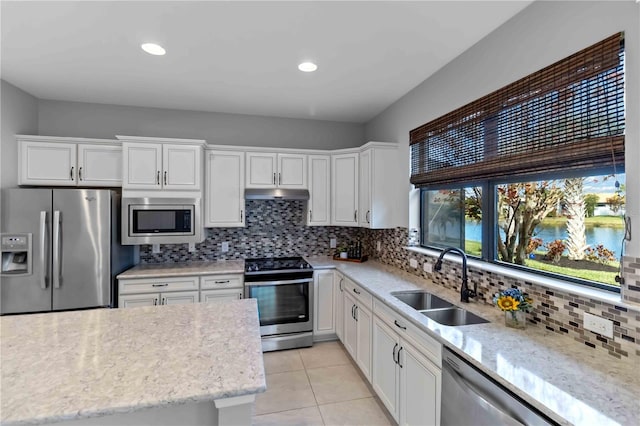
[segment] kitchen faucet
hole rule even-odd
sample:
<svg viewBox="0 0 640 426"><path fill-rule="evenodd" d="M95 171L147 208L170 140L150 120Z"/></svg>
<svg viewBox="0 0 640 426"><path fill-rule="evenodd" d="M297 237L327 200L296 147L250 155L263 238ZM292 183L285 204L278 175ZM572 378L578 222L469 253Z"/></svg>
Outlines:
<svg viewBox="0 0 640 426"><path fill-rule="evenodd" d="M468 288L467 265L467 257L465 253L460 248L450 247L443 250L440 255L434 267L434 271L440 271L442 267L442 260L445 255L450 252L454 252L459 254L462 258L462 275L461 298L461 302L469 303L469 297L475 297L477 294L477 283L474 283L474 289L472 290Z"/></svg>

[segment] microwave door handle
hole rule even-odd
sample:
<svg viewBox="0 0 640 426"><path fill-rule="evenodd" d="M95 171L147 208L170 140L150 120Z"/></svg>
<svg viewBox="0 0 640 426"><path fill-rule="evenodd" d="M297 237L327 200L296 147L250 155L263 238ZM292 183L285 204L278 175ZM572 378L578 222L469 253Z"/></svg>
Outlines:
<svg viewBox="0 0 640 426"><path fill-rule="evenodd" d="M40 262L41 280L40 285L43 290L46 290L47 286L47 278L46 255L46 240L47 232L46 223L47 211L41 211L40 214Z"/></svg>
<svg viewBox="0 0 640 426"><path fill-rule="evenodd" d="M54 237L53 246L53 288L60 288L61 269L60 260L60 246L61 242L60 233L61 216L60 211L56 210L54 213L53 230L53 239Z"/></svg>

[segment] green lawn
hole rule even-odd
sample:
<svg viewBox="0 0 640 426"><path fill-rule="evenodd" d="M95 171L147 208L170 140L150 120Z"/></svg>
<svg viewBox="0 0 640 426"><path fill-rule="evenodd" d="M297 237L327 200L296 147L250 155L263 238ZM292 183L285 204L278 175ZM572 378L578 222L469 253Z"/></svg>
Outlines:
<svg viewBox="0 0 640 426"><path fill-rule="evenodd" d="M470 255L481 256L481 242L477 241L469 240L465 240L465 244L464 251L468 254Z"/></svg>
<svg viewBox="0 0 640 426"><path fill-rule="evenodd" d="M615 228L624 229L624 222L622 216L597 216L595 217L591 217L585 218L585 225L589 227L600 227ZM543 220L543 224L548 225L564 225L568 219L565 217L547 217Z"/></svg>
<svg viewBox="0 0 640 426"><path fill-rule="evenodd" d="M611 285L620 286L615 281L616 272L597 271L571 268L546 263L530 259L526 259L526 266L530 268L564 275L593 281ZM615 264L611 263L612 267Z"/></svg>

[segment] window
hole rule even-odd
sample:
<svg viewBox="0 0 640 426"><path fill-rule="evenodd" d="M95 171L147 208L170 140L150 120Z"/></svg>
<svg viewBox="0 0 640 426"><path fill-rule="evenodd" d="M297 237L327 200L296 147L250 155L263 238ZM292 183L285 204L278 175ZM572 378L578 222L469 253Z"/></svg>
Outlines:
<svg viewBox="0 0 640 426"><path fill-rule="evenodd" d="M421 188L421 245L432 247L454 246L465 250L468 254L485 260L619 291L615 278L618 272L623 240L624 188L624 54L623 37L620 33L411 131L411 182Z"/></svg>

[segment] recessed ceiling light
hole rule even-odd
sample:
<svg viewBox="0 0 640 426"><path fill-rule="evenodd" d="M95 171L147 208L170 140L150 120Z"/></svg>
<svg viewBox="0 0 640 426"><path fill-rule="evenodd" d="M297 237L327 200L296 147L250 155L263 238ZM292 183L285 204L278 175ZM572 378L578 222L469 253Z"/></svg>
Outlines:
<svg viewBox="0 0 640 426"><path fill-rule="evenodd" d="M157 44L153 43L145 43L141 45L141 47L144 51L152 55L165 55L166 51L163 47Z"/></svg>
<svg viewBox="0 0 640 426"><path fill-rule="evenodd" d="M303 62L298 65L298 69L301 71L306 72L311 72L316 71L318 67L317 66L315 63L311 62Z"/></svg>

